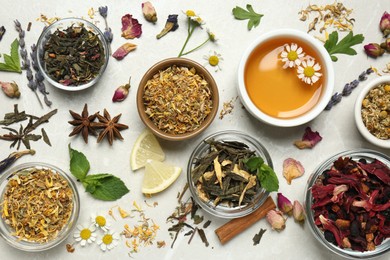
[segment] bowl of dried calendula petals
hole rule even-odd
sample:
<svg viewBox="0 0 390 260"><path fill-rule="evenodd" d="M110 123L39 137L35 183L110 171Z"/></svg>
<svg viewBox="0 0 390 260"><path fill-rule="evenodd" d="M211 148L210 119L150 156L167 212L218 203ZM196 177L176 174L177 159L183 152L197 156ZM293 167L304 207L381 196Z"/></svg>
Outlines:
<svg viewBox="0 0 390 260"><path fill-rule="evenodd" d="M373 144L385 148L390 148L390 76L383 76L368 83L360 93L355 104L355 119L357 127L363 137Z"/></svg>
<svg viewBox="0 0 390 260"><path fill-rule="evenodd" d="M219 101L219 97L217 85L211 74L201 65L189 59L183 58L170 58L161 61L152 66L144 75L139 84L137 95L137 108L141 119L148 128L157 136L163 139L173 141L179 141L191 138L199 134L209 126L215 117L218 110Z"/></svg>
<svg viewBox="0 0 390 260"><path fill-rule="evenodd" d="M10 169L0 176L0 209L1 213L0 224L0 234L8 244L20 250L32 252L38 252L50 249L64 241L75 227L79 214L80 206L79 195L74 183L64 171L52 165L44 163L25 163Z"/></svg>

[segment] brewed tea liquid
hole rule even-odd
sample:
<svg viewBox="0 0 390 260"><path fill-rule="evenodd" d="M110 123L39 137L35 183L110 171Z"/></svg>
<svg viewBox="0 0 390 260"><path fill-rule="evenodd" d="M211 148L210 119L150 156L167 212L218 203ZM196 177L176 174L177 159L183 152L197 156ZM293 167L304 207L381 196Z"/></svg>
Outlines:
<svg viewBox="0 0 390 260"><path fill-rule="evenodd" d="M247 61L244 78L247 91L250 98L255 105L264 113L270 116L284 119L297 117L309 111L318 101L321 95L324 78L323 74L318 81L312 85L307 84L297 77L297 67L283 69L283 63L280 58L280 54L283 50L283 45L294 43L303 48L303 52L312 57L321 65L320 73L324 74L324 70L319 58L312 48L302 42L295 39L281 38L271 40L261 45L254 50Z"/></svg>

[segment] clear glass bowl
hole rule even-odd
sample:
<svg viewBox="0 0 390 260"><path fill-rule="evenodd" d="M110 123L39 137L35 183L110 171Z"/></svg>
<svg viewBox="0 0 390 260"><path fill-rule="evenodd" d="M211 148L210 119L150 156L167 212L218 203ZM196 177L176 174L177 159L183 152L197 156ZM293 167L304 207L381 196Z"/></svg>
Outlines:
<svg viewBox="0 0 390 260"><path fill-rule="evenodd" d="M215 216L223 218L238 218L250 214L262 205L270 193L262 188L259 191L253 198L252 202L235 207L231 207L220 205L215 206L212 201L206 202L199 198L195 185L192 180L191 172L195 165L196 160L208 153L210 145L203 141L206 140L213 139L217 141L237 141L246 144L250 150L255 151L255 155L263 158L265 164L273 168L272 161L269 154L263 145L253 137L238 131L228 130L215 133L207 137L197 145L190 157L187 169L187 181L189 185L189 188L193 198L198 205L207 212Z"/></svg>
<svg viewBox="0 0 390 260"><path fill-rule="evenodd" d="M99 81L107 66L109 59L109 48L103 34L100 29L90 22L83 19L75 18L64 18L52 24L45 29L40 36L37 43L37 56L38 66L44 77L49 83L58 88L63 90L70 91L77 91L85 89L90 87ZM79 85L66 85L62 84L54 79L48 74L46 70L46 66L44 60L44 47L49 38L51 34L55 32L57 29L62 31L74 25L78 25L83 24L86 29L92 32L97 35L102 44L103 48L104 58L105 59L103 64L100 68L99 72L94 78L87 82L83 83Z"/></svg>
<svg viewBox="0 0 390 260"><path fill-rule="evenodd" d="M80 206L80 201L78 192L74 182L68 176L64 171L52 165L44 163L33 162L19 165L10 169L9 169L0 176L0 212L3 213L3 205L1 205L9 179L25 170L34 169L50 169L64 178L69 185L73 193L73 205L71 214L67 222L58 233L57 236L45 243L41 243L22 240L18 237L12 234L14 230L10 225L6 223L4 218L0 215L0 235L4 238L7 243L16 248L24 251L37 252L47 250L54 247L64 241L73 230L76 225L79 216Z"/></svg>
<svg viewBox="0 0 390 260"><path fill-rule="evenodd" d="M327 241L324 236L324 232L315 225L314 220L314 212L311 208L313 200L311 188L316 182L318 178L325 170L330 169L334 162L340 157L349 157L354 160L364 159L368 162L378 159L389 167L390 167L390 157L386 155L376 151L365 149L355 149L352 150L341 152L332 156L323 162L317 167L309 178L305 191L305 208L307 216L307 221L310 229L316 239L324 246L331 251L343 257L351 259L368 259L380 256L390 251L390 240L389 238L384 241L372 251L366 251L362 252L349 249L343 249Z"/></svg>

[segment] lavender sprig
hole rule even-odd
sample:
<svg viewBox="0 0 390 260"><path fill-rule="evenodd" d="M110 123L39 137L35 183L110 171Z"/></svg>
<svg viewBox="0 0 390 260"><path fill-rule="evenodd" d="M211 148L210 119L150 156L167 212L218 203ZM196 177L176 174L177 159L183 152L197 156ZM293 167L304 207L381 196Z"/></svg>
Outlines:
<svg viewBox="0 0 390 260"><path fill-rule="evenodd" d="M333 95L325 108L325 110L330 110L333 106L337 104L341 101L342 97L345 97L350 95L354 89L358 86L361 81L365 81L366 80L368 75L375 71L371 68L368 68L368 69L364 71L359 75L358 79L356 79L349 83L345 84L345 85L342 92L340 93L337 92Z"/></svg>
<svg viewBox="0 0 390 260"><path fill-rule="evenodd" d="M107 19L108 11L108 7L106 6L102 6L98 8L99 12L100 15L104 18L105 24L105 30L103 34L105 39L107 42L109 46L109 52L111 55L111 43L113 39L113 34L111 29L108 25Z"/></svg>
<svg viewBox="0 0 390 260"><path fill-rule="evenodd" d="M35 83L38 89L43 95L45 104L50 107L52 104L52 103L47 97L48 94L50 93L46 91L46 90L44 82L44 78L40 70L39 69L37 59L37 47L34 43L31 47L31 51L30 55L32 60L32 66L36 72L35 75Z"/></svg>
<svg viewBox="0 0 390 260"><path fill-rule="evenodd" d="M25 36L25 32L22 28L20 22L17 20L14 21L16 31L19 33L19 37L20 55L22 59L22 69L27 71L26 72L26 77L29 81L27 85L35 94L42 108L43 108L43 105L36 91L37 87L37 86L34 81L32 72L29 57L28 59L27 51L25 48L25 39L24 41Z"/></svg>
<svg viewBox="0 0 390 260"><path fill-rule="evenodd" d="M1 26L0 29L0 41L1 41L4 34L5 34L6 30L4 26Z"/></svg>

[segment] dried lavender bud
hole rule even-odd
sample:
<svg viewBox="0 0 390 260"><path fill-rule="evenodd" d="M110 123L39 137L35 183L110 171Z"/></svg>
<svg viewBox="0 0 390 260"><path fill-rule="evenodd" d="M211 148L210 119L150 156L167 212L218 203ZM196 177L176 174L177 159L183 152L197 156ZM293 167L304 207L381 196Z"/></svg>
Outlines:
<svg viewBox="0 0 390 260"><path fill-rule="evenodd" d="M22 30L21 27L21 25L19 21L18 20L14 20L14 23L18 31L18 32Z"/></svg>
<svg viewBox="0 0 390 260"><path fill-rule="evenodd" d="M375 71L371 68L368 68L366 71L367 75L368 75L374 72Z"/></svg>
<svg viewBox="0 0 390 260"><path fill-rule="evenodd" d="M351 94L352 92L352 87L348 82L344 87L342 93L343 96L347 96Z"/></svg>
<svg viewBox="0 0 390 260"><path fill-rule="evenodd" d="M107 16L108 8L107 6L102 6L98 8L99 12L100 15L104 18L108 17Z"/></svg>
<svg viewBox="0 0 390 260"><path fill-rule="evenodd" d="M355 80L350 83L350 84L353 90L355 88L359 85L359 82L360 84L359 80Z"/></svg>
<svg viewBox="0 0 390 260"><path fill-rule="evenodd" d="M26 60L27 56L27 50L23 49L20 50L20 55L23 60ZM23 46L20 44L21 42L20 40L19 42L20 46ZM24 40L23 41L24 43Z"/></svg>
<svg viewBox="0 0 390 260"><path fill-rule="evenodd" d="M0 29L0 42L2 38L6 31L5 27L3 26L1 26Z"/></svg>
<svg viewBox="0 0 390 260"><path fill-rule="evenodd" d="M43 73L38 72L36 74L35 72L35 77L38 82L42 82L44 79L43 75L41 74Z"/></svg>
<svg viewBox="0 0 390 260"><path fill-rule="evenodd" d="M33 80L33 76L32 72L30 68L29 68L27 69L26 70L26 76L29 81L32 81Z"/></svg>
<svg viewBox="0 0 390 260"><path fill-rule="evenodd" d="M27 85L31 90L35 92L35 91L37 87L36 83L34 83L36 82L31 80Z"/></svg>
<svg viewBox="0 0 390 260"><path fill-rule="evenodd" d="M103 34L105 39L108 43L111 43L113 39L113 35L111 29L112 28L108 28L108 30L106 29Z"/></svg>
<svg viewBox="0 0 390 260"><path fill-rule="evenodd" d="M363 81L367 79L367 75L366 77L367 74L365 70L364 72L360 74L358 78L360 80L358 81Z"/></svg>
<svg viewBox="0 0 390 260"><path fill-rule="evenodd" d="M25 36L25 31L21 29L20 28L19 34L19 38L24 38Z"/></svg>

